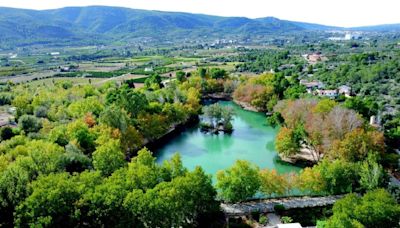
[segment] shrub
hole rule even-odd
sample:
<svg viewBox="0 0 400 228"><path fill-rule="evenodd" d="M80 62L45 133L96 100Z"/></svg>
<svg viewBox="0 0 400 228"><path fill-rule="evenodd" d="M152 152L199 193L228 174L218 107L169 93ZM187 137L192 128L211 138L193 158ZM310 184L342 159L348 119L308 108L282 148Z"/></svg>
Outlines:
<svg viewBox="0 0 400 228"><path fill-rule="evenodd" d="M290 217L288 216L285 216L281 217L281 219L282 223L286 224L287 223L292 223L293 221L294 220Z"/></svg>
<svg viewBox="0 0 400 228"><path fill-rule="evenodd" d="M0 138L2 141L5 140L11 139L14 135L14 133L12 129L13 128L7 127L3 127L2 129L1 127L0 134Z"/></svg>
<svg viewBox="0 0 400 228"><path fill-rule="evenodd" d="M265 215L261 215L259 219L259 223L263 225L264 225L268 224L269 220Z"/></svg>
<svg viewBox="0 0 400 228"><path fill-rule="evenodd" d="M42 124L40 120L34 116L30 115L24 115L19 118L18 123L20 128L26 132L24 133L33 133L37 132L42 128Z"/></svg>

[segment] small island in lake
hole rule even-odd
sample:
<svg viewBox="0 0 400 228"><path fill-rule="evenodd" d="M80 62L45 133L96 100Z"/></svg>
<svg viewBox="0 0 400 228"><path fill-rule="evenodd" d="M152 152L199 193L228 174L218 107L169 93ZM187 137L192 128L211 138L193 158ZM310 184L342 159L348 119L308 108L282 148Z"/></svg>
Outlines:
<svg viewBox="0 0 400 228"><path fill-rule="evenodd" d="M208 132L212 133L217 134L221 131L225 133L231 133L233 130L233 126L231 122L234 114L233 109L229 107L224 107L217 103L211 105L203 107L203 111L204 115L201 122L201 130L204 132Z"/></svg>

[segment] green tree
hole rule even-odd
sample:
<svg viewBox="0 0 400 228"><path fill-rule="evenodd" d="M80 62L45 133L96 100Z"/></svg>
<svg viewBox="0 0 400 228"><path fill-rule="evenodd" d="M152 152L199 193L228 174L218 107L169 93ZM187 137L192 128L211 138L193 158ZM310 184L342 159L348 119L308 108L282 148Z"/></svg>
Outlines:
<svg viewBox="0 0 400 228"><path fill-rule="evenodd" d="M104 175L106 176L110 175L116 170L124 166L126 163L124 159L125 158L124 154L121 150L119 141L117 140L112 139L107 142L107 143L100 146L96 148L92 155L94 168L99 171Z"/></svg>
<svg viewBox="0 0 400 228"><path fill-rule="evenodd" d="M28 188L28 184L39 176L61 171L62 171L62 157L63 149L55 144L38 140L40 141L32 141L28 142L24 145L20 145L13 149L8 153L14 153L18 150L19 155L14 162L9 165L0 175L0 212L5 219L10 223L13 221L13 214L15 207L23 201L29 194L30 188Z"/></svg>
<svg viewBox="0 0 400 228"><path fill-rule="evenodd" d="M138 190L134 190L128 194L125 200L124 205L134 216L138 218L145 227L167 227L194 226L193 222L201 215L215 210L219 207L214 198L216 193L211 184L211 180L210 176L205 175L201 168L196 168L193 172L187 173L183 176L176 177L169 182L163 182L157 185L152 189L146 191Z"/></svg>
<svg viewBox="0 0 400 228"><path fill-rule="evenodd" d="M126 174L128 178L128 182L132 187L146 191L148 189L154 188L162 180L160 177L160 167L156 165L155 159L152 154L147 148L144 148L139 151L137 156L132 159L128 166L127 174Z"/></svg>
<svg viewBox="0 0 400 228"><path fill-rule="evenodd" d="M126 132L127 129L129 124L130 119L128 113L123 109L113 104L104 109L104 110L100 115L100 123L106 124L107 125L113 128L119 129L122 133Z"/></svg>
<svg viewBox="0 0 400 228"><path fill-rule="evenodd" d="M93 113L97 118L104 108L103 104L100 102L102 101L97 98L99 97L92 96L72 103L68 106L68 110L71 116L77 118L81 117L88 113Z"/></svg>
<svg viewBox="0 0 400 228"><path fill-rule="evenodd" d="M289 157L298 153L300 149L300 145L299 138L294 130L284 127L282 127L279 132L276 138L275 146L280 155L282 155L286 157Z"/></svg>
<svg viewBox="0 0 400 228"><path fill-rule="evenodd" d="M205 78L206 76L207 70L204 68L200 68L198 69L199 75L201 78Z"/></svg>
<svg viewBox="0 0 400 228"><path fill-rule="evenodd" d="M316 171L320 173L321 176L324 181L325 191L331 194L341 194L350 192L355 190L356 185L357 187L359 177L358 175L357 168L356 164L347 162L342 160L338 160L330 161L325 159L314 167Z"/></svg>
<svg viewBox="0 0 400 228"><path fill-rule="evenodd" d="M326 224L326 227L376 227L397 227L400 221L400 207L391 195L383 189L378 189L367 193L362 197L357 196L356 194L350 194L335 203L333 209L333 216L329 218Z"/></svg>
<svg viewBox="0 0 400 228"><path fill-rule="evenodd" d="M67 125L67 133L68 137L72 140L75 140L77 144L82 150L85 154L91 154L95 149L95 140L96 136L91 132L90 131L87 125L83 122L78 120Z"/></svg>
<svg viewBox="0 0 400 228"><path fill-rule="evenodd" d="M125 153L126 152L128 155L132 155L134 151L135 152L143 145L144 141L143 137L139 131L134 127L132 126L128 126L127 130L124 132L122 132L120 139L121 143L121 147Z"/></svg>
<svg viewBox="0 0 400 228"><path fill-rule="evenodd" d="M161 88L161 84L162 80L161 76L158 74L154 74L152 75L148 78L145 80L145 84L146 88L154 90L155 89Z"/></svg>
<svg viewBox="0 0 400 228"><path fill-rule="evenodd" d="M27 186L32 178L29 171L22 165L31 164L31 160L23 159L19 158L18 160L13 163L9 165L5 171L1 172L0 179L0 207L1 219L0 224L4 225L13 226L14 216L13 214L17 205L27 197L28 193Z"/></svg>
<svg viewBox="0 0 400 228"><path fill-rule="evenodd" d="M275 169L271 170L265 169L260 172L260 180L261 186L260 190L265 194L269 195L278 194L276 195L281 195L285 194L289 184L285 177L286 176L280 175L278 174Z"/></svg>
<svg viewBox="0 0 400 228"><path fill-rule="evenodd" d="M186 73L182 71L177 71L176 73L176 77L179 82L182 82L186 80Z"/></svg>
<svg viewBox="0 0 400 228"><path fill-rule="evenodd" d="M257 192L260 187L259 168L252 164L247 161L242 160L238 160L230 169L218 171L217 176L217 182L216 186L219 190L219 194L225 201L234 202L242 201L247 199L253 196Z"/></svg>
<svg viewBox="0 0 400 228"><path fill-rule="evenodd" d="M349 98L345 101L343 105L347 108L352 109L356 111L361 114L364 118L368 119L369 117L373 115L377 115L379 108L378 104L371 98L364 98L357 96L355 97Z"/></svg>
<svg viewBox="0 0 400 228"><path fill-rule="evenodd" d="M64 125L60 125L55 127L49 132L48 137L48 139L52 142L53 142L61 146L66 146L69 142L69 140L67 132L67 127Z"/></svg>
<svg viewBox="0 0 400 228"><path fill-rule="evenodd" d="M123 206L124 199L134 186L128 185L127 182L127 169L123 168L116 171L109 177L105 179L100 183L92 188L88 188L81 196L76 212L77 215L81 224L90 224L97 227L137 227L137 219L126 209ZM96 179L101 179L101 177Z"/></svg>
<svg viewBox="0 0 400 228"><path fill-rule="evenodd" d="M65 146L66 151L63 155L62 160L63 166L67 172L71 173L78 172L78 173L82 172L87 169L91 169L92 167L92 160L86 155L74 144L69 144Z"/></svg>
<svg viewBox="0 0 400 228"><path fill-rule="evenodd" d="M150 140L154 140L157 139L165 134L169 127L168 123L165 116L158 114L153 114L153 115L146 113L147 114L142 114L138 116L137 120L138 126L138 128L143 135L145 137Z"/></svg>
<svg viewBox="0 0 400 228"><path fill-rule="evenodd" d="M32 193L16 208L16 226L22 226L26 225L31 226L41 226L64 227L66 226L71 227L78 223L73 219L74 207L75 202L80 198L77 188L79 186L75 184L67 173L62 173L60 174L51 174L38 178L38 180L32 183Z"/></svg>
<svg viewBox="0 0 400 228"><path fill-rule="evenodd" d="M147 100L145 95L142 93L134 89L131 89L127 86L122 86L121 88L114 90L109 91L106 96L107 103L109 104L114 103L125 110L129 113L131 118L136 118L139 113L144 110L145 110L148 104L148 100Z"/></svg>
<svg viewBox="0 0 400 228"><path fill-rule="evenodd" d="M384 172L382 166L377 163L376 159L369 155L368 159L363 162L360 166L359 172L360 176L360 186L365 190L372 190L378 188L378 187L383 185L384 177Z"/></svg>
<svg viewBox="0 0 400 228"><path fill-rule="evenodd" d="M12 138L15 135L11 127L9 127L5 126L0 129L0 137L1 141L7 140Z"/></svg>
<svg viewBox="0 0 400 228"><path fill-rule="evenodd" d="M301 97L301 96L307 92L306 89L306 87L302 85L298 85L294 86L291 86L284 91L284 98L289 99L297 99Z"/></svg>
<svg viewBox="0 0 400 228"><path fill-rule="evenodd" d="M216 79L222 79L226 78L227 74L227 72L223 69L217 68L213 68L210 70L210 74L211 78Z"/></svg>
<svg viewBox="0 0 400 228"><path fill-rule="evenodd" d="M169 181L177 177L182 176L187 172L187 169L183 167L182 160L181 162L181 157L179 153L175 153L169 160L165 160L162 165L161 170L163 177L163 178L165 181Z"/></svg>
<svg viewBox="0 0 400 228"><path fill-rule="evenodd" d="M30 115L24 115L19 118L18 123L19 126L24 132L29 133L33 133L37 132L42 128L42 124L40 120L34 116Z"/></svg>

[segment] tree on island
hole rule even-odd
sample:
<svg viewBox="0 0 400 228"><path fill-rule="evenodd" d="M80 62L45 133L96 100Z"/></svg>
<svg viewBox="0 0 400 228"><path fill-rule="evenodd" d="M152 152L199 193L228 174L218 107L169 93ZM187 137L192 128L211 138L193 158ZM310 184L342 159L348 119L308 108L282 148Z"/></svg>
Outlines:
<svg viewBox="0 0 400 228"><path fill-rule="evenodd" d="M231 123L231 122L233 118L233 111L230 107L226 107L222 106L217 103L205 107L204 106L203 111L205 118L202 122L201 124L202 130L216 133L219 131L227 132L231 132L233 131L233 127Z"/></svg>

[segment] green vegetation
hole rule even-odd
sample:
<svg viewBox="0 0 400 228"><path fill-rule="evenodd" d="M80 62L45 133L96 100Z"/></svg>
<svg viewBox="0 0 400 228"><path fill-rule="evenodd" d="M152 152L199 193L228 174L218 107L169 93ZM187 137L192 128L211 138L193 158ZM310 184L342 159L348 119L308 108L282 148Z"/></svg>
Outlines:
<svg viewBox="0 0 400 228"><path fill-rule="evenodd" d="M233 131L233 127L231 123L233 116L233 111L231 108L227 107L220 106L218 103L204 107L203 109L204 115L207 119L208 120L202 122L201 124L202 130L206 131L210 131L214 133L218 133L218 131L221 131L229 133Z"/></svg>
<svg viewBox="0 0 400 228"><path fill-rule="evenodd" d="M126 168L117 169L110 177L101 177L100 173L95 171L87 171L79 174L55 173L40 176L32 182L32 187L25 199L20 199L15 215L15 225L48 226L78 226L83 223L95 225L120 226L148 226L146 225L165 227L184 225L201 215L215 210L217 206L214 200L215 193L211 185L211 179L199 168L190 173L182 167L178 156L162 165L157 165L149 150L142 149Z"/></svg>
<svg viewBox="0 0 400 228"><path fill-rule="evenodd" d="M32 227L87 226L114 227L208 227L204 222L219 220L219 201L241 202L259 197L283 197L291 195L324 195L349 194L333 206L333 215L329 208L315 208L316 216L302 215L308 225L314 225L319 218L321 227L397 227L400 210L398 204L388 192L396 194L396 188L386 190L389 173L399 178L398 155L393 152L400 146L399 84L400 50L396 33L365 33L366 39L336 42L325 40L330 34L318 31L322 27L268 18L252 20L243 18L225 18L175 13L152 12L115 8L89 7L38 12L9 9L1 9L0 21L9 17L20 18L25 22L14 32L0 24L3 33L0 66L0 103L5 122L0 131L0 226ZM209 99L232 99L242 107L266 113L268 123L280 128L274 144L283 162L304 162L308 166L298 173L281 174L276 170L262 169L247 161L239 160L230 168L217 172L215 186L200 167L190 171L185 168L178 154L162 164L157 163L151 152L144 146L154 144L171 132L197 122L199 113L204 112L203 130L232 132L232 111L220 105L202 106ZM301 221L301 213L285 209L282 205L276 205L275 211L281 215L284 223ZM351 93L328 97L316 90L324 89L335 90L344 85L351 86ZM269 219L259 214L252 219L266 225ZM115 12L116 17L104 19L106 9ZM229 41L214 42L221 32ZM148 23L142 23L146 18L143 14L155 17ZM47 19L54 23L50 28L43 25ZM94 41L91 34L104 34ZM370 116L375 116L376 123L369 124ZM308 81L319 85L310 87ZM288 36L287 31L297 32ZM275 32L270 34L272 24ZM317 31L308 31L313 26Z"/></svg>
<svg viewBox="0 0 400 228"><path fill-rule="evenodd" d="M349 194L344 198L336 202L333 208L333 216L324 223L323 222L321 227L331 228L336 227L394 227L398 226L400 219L400 206L392 197L389 193L382 189L378 189L367 193L361 197L354 194Z"/></svg>
<svg viewBox="0 0 400 228"><path fill-rule="evenodd" d="M260 186L260 180L258 174L259 168L253 165L246 161L238 160L230 169L223 171L219 171L217 174L217 179L218 181L216 185L221 191L220 196L227 201L236 202L245 200L251 197L256 193Z"/></svg>

